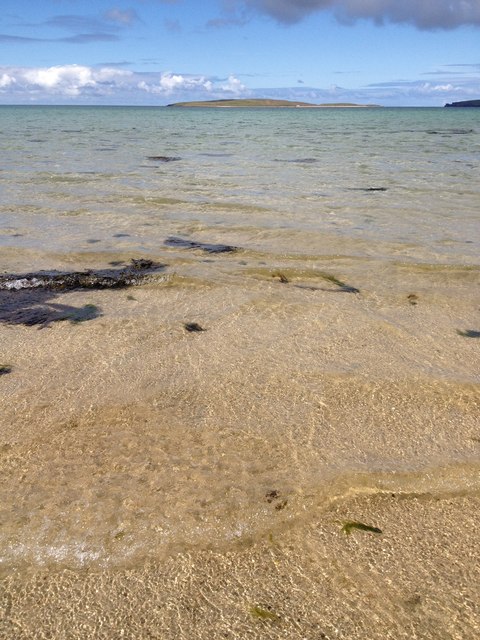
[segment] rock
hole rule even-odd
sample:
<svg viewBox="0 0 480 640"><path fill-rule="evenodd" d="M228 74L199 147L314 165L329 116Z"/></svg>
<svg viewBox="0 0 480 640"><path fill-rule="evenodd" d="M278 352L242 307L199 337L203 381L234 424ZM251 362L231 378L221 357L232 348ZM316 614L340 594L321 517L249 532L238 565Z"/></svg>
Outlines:
<svg viewBox="0 0 480 640"><path fill-rule="evenodd" d="M121 269L114 269L92 270L80 272L72 272L42 271L24 274L10 274L0 275L0 291L16 291L28 289L42 289L69 290L83 288L95 289L116 288L138 285L143 283L151 272L163 269L165 265L158 264L148 259L132 259L132 265Z"/></svg>

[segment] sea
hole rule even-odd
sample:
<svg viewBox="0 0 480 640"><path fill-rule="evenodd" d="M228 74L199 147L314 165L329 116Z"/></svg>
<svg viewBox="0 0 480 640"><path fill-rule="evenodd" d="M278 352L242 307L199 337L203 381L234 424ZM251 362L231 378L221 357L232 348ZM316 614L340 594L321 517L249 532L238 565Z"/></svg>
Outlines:
<svg viewBox="0 0 480 640"><path fill-rule="evenodd" d="M198 229L249 250L307 255L344 253L351 256L476 263L478 255L478 168L480 112L474 109L412 108L231 109L103 107L2 106L0 112L2 151L1 183L2 247L47 252L75 252L83 249L105 251L128 250L155 254L168 234L192 234ZM129 232L123 239L114 238L116 233Z"/></svg>
<svg viewBox="0 0 480 640"><path fill-rule="evenodd" d="M0 391L3 407L0 422L1 505L0 556L2 567L117 567L193 548L230 549L301 527L336 502L361 492L412 492L447 495L478 490L479 444L480 109L402 108L204 108L53 106L0 106L0 280L18 283L0 291ZM127 287L54 289L30 286L34 277L83 272L115 276L135 267L132 259L150 265L146 279Z"/></svg>

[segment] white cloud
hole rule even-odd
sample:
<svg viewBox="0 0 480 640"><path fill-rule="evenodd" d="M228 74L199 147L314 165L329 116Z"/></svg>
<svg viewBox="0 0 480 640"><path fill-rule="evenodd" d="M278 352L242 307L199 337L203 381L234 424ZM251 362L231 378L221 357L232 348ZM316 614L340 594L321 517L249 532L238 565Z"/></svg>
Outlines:
<svg viewBox="0 0 480 640"><path fill-rule="evenodd" d="M137 72L112 66L93 67L82 65L58 65L50 67L0 67L0 102L4 104L36 103L41 104L128 104L160 105L180 101L222 99L244 97L275 98L306 101L315 103L340 102L376 103L386 105L424 105L441 106L446 102L465 100L478 96L480 85L476 67L472 70L468 68L460 74L457 68L452 72L435 72L435 81L408 80L383 82L361 87L344 87L336 85L322 88L299 85L293 87L248 89L235 74L225 78L202 75L185 74L166 71L160 73L148 72Z"/></svg>
<svg viewBox="0 0 480 640"><path fill-rule="evenodd" d="M0 77L0 89L5 88L14 83L15 83L15 79L8 74L7 73L3 73Z"/></svg>
<svg viewBox="0 0 480 640"><path fill-rule="evenodd" d="M169 72L162 72L159 77L152 82L143 81L139 82L138 87L148 93L170 95L176 92L197 90L209 92L213 90L213 82L204 76L195 76L176 74Z"/></svg>
<svg viewBox="0 0 480 640"><path fill-rule="evenodd" d="M130 104L155 103L161 104L168 101L177 101L193 99L207 99L245 95L249 93L246 87L232 74L227 80L200 75L174 73L167 71L161 73L145 72L136 72L111 66L95 67L74 64L45 67L0 67L0 101L5 102L28 102L35 101L40 103L59 102L82 102Z"/></svg>
<svg viewBox="0 0 480 640"><path fill-rule="evenodd" d="M239 96L246 93L247 89L245 85L241 83L241 81L231 74L228 78L226 83L221 86L222 90Z"/></svg>
<svg viewBox="0 0 480 640"><path fill-rule="evenodd" d="M78 97L87 92L94 92L100 95L109 93L109 89L118 85L124 80L131 76L132 72L115 68L102 68L98 69L79 65L58 65L60 66L29 68L12 68L2 73L0 84L0 89L5 89L14 84L16 94L23 94L27 97L32 95L53 96Z"/></svg>

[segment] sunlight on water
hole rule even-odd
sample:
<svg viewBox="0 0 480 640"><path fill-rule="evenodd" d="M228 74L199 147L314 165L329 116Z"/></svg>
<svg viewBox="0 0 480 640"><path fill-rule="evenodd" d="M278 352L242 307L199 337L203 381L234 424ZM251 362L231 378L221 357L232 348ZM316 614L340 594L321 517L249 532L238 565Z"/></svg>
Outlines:
<svg viewBox="0 0 480 640"><path fill-rule="evenodd" d="M458 595L431 582L439 565L468 567L469 535L479 489L479 224L480 111L451 109L287 110L191 110L123 108L1 107L2 151L0 218L0 391L3 399L0 420L0 569L4 578L42 569L55 585L73 579L70 570L139 571L138 584L154 584L150 591L168 594L169 580L190 584L197 607L218 573L224 594L243 593L268 574L268 585L245 598L243 608L264 629L289 616L288 601L307 619L331 603L350 602L360 592L365 611L395 611L397 628L408 629L411 612L425 608L424 626L449 619ZM467 614L458 623L457 639L475 626ZM273 598L291 580L291 601ZM147 572L148 563L162 561L163 570ZM328 637L312 627L305 637ZM432 549L443 560L426 562ZM401 571L391 568L402 557Z"/></svg>

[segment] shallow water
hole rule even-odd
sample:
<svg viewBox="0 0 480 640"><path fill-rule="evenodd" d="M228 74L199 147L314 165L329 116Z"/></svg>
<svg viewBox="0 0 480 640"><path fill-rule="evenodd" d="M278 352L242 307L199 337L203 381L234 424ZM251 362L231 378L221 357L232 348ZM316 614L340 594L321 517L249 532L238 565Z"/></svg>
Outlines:
<svg viewBox="0 0 480 640"><path fill-rule="evenodd" d="M301 528L338 499L364 492L419 492L442 496L478 494L479 447L478 338L480 112L471 109L279 110L187 110L123 108L1 107L0 116L2 140L0 270L19 276L38 270L119 269L133 258L147 257L165 266L146 283L128 289L27 292L1 291L0 362L11 370L1 375L0 461L2 473L1 559L4 566L118 567L192 548L229 549ZM231 245L238 250L217 254L204 250L201 243ZM167 241L171 236L199 244L195 246ZM187 332L187 323L196 323L205 331ZM86 317L74 314L87 307L96 311Z"/></svg>

